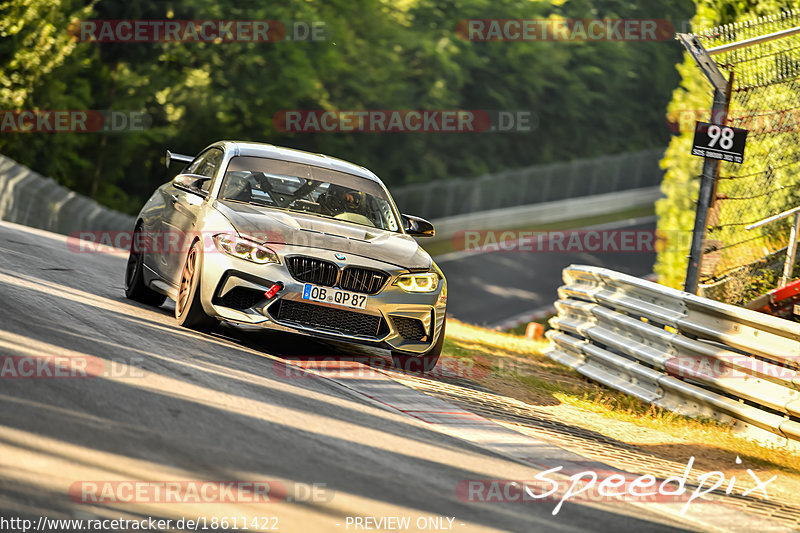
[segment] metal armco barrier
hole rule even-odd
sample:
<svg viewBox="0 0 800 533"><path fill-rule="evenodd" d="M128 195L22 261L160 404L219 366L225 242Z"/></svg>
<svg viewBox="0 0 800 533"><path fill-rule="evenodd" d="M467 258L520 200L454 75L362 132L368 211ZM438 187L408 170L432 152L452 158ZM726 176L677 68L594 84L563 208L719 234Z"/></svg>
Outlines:
<svg viewBox="0 0 800 533"><path fill-rule="evenodd" d="M652 149L642 151L519 168L473 178L463 178L440 180L391 188L392 196L402 212L412 213L430 219L439 219L521 206L550 203L570 199L659 186L665 173L659 165L665 149Z"/></svg>
<svg viewBox="0 0 800 533"><path fill-rule="evenodd" d="M787 439L800 440L800 324L693 295L603 268L572 264L563 271L564 286L558 289L559 299L555 304L558 314L549 321L553 329L546 334L551 342L548 356L593 380L674 412L691 416L705 416L747 428L758 428Z"/></svg>
<svg viewBox="0 0 800 533"><path fill-rule="evenodd" d="M133 229L134 218L130 216L107 208L58 184L50 178L46 178L0 154L0 220L12 222L67 235L78 231L129 231Z"/></svg>

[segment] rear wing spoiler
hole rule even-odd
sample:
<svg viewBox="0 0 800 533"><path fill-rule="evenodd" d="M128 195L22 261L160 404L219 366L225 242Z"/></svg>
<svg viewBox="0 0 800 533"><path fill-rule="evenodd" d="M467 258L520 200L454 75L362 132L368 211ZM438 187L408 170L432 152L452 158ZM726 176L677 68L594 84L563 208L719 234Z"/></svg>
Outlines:
<svg viewBox="0 0 800 533"><path fill-rule="evenodd" d="M194 160L194 156L185 155L181 154L173 153L168 150L166 152L165 164L168 169L172 162L190 163Z"/></svg>

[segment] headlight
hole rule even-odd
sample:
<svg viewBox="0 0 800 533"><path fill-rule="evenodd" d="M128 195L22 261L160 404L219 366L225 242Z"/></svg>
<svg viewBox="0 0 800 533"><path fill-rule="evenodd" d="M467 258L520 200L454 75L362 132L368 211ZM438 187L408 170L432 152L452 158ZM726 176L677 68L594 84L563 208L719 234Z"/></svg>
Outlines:
<svg viewBox="0 0 800 533"><path fill-rule="evenodd" d="M259 264L279 263L277 254L269 248L252 241L234 235L222 233L214 236L214 241L217 248L220 252L245 260Z"/></svg>
<svg viewBox="0 0 800 533"><path fill-rule="evenodd" d="M394 284L408 292L414 292L418 293L433 292L438 288L439 276L435 273L426 273L424 274L407 274L399 276Z"/></svg>

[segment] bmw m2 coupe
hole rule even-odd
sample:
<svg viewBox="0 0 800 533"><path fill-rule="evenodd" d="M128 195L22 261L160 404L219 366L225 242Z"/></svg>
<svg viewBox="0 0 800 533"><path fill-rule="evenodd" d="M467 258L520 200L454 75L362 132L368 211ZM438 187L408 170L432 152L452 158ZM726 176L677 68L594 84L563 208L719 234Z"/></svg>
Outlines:
<svg viewBox="0 0 800 533"><path fill-rule="evenodd" d="M125 289L128 299L159 306L169 297L175 300L175 318L181 326L200 329L210 327L217 321L253 325L322 338L371 345L391 350L396 367L429 372L437 363L444 341L447 286L442 272L414 238L434 236L433 226L422 218L400 214L386 187L376 175L360 166L323 155L258 143L223 141L207 147L195 157L167 153L167 165L177 161L186 165L179 175L156 190L137 216L126 272Z"/></svg>

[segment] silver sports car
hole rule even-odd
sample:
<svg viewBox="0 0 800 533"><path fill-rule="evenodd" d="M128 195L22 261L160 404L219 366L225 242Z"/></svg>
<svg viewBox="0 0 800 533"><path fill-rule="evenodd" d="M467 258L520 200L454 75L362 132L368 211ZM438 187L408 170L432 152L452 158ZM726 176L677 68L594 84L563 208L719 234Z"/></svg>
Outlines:
<svg viewBox="0 0 800 533"><path fill-rule="evenodd" d="M187 164L180 174L154 192L137 217L126 273L126 297L152 305L161 305L168 296L175 300L175 317L182 326L203 329L221 320L390 349L395 365L407 370L429 371L436 366L444 341L447 288L443 273L413 238L434 235L433 225L421 218L400 214L383 182L368 169L331 157L259 143L224 141L209 146L196 157L167 153L167 165L175 161Z"/></svg>

